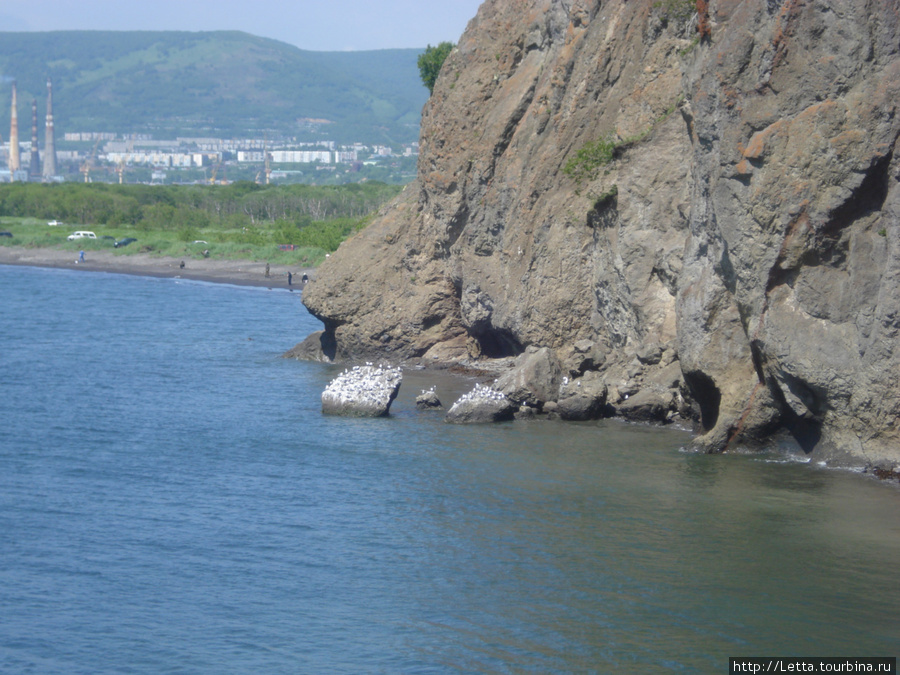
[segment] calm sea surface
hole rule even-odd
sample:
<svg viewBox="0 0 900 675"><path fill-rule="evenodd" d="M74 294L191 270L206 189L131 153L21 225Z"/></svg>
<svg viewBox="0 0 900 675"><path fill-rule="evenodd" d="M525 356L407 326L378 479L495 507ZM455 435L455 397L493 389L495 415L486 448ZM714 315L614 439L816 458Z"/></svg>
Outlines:
<svg viewBox="0 0 900 675"><path fill-rule="evenodd" d="M472 387L470 382L409 371L389 419L361 420L322 417L319 394L340 368L280 359L279 354L319 326L303 309L299 293L97 273L0 266L0 671L11 673L636 673L653 672L726 673L729 655L900 655L900 490L857 475L779 456L705 456L685 452L685 433L606 421L597 423L522 422L476 427L445 425L439 415L415 412L414 396L434 383L446 404Z"/></svg>

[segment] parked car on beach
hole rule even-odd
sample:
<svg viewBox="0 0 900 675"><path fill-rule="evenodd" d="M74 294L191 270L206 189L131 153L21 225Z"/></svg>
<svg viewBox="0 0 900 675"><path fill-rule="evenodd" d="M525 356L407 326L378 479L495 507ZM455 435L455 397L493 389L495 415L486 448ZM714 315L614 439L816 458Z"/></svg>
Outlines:
<svg viewBox="0 0 900 675"><path fill-rule="evenodd" d="M48 226L62 226L63 222L56 220L52 220L47 222Z"/></svg>
<svg viewBox="0 0 900 675"><path fill-rule="evenodd" d="M0 231L0 236L7 237L13 237L13 235L11 232L7 231L2 231L1 233Z"/></svg>
<svg viewBox="0 0 900 675"><path fill-rule="evenodd" d="M134 238L127 237L115 242L114 247L118 248L126 246L138 240Z"/></svg>
<svg viewBox="0 0 900 675"><path fill-rule="evenodd" d="M97 239L95 233L91 231L77 231L67 237L68 241L73 241L79 239L87 238L88 239Z"/></svg>

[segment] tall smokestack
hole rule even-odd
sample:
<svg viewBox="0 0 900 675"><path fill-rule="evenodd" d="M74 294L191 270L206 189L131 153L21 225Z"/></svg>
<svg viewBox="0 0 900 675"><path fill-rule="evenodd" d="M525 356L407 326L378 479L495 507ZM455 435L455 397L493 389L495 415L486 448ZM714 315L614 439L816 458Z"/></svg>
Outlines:
<svg viewBox="0 0 900 675"><path fill-rule="evenodd" d="M37 107L37 102L33 99L32 106L32 131L31 150L29 172L29 180L39 180L41 177L41 167L38 142Z"/></svg>
<svg viewBox="0 0 900 675"><path fill-rule="evenodd" d="M21 169L20 160L20 154L18 130L17 107L17 94L16 83L12 82L12 98L11 121L8 163L9 169L12 174Z"/></svg>
<svg viewBox="0 0 900 675"><path fill-rule="evenodd" d="M52 111L52 81L48 78L47 85L48 91L46 121L45 151L44 156L43 170L42 174L44 179L51 179L56 176L57 172L54 136L54 127Z"/></svg>

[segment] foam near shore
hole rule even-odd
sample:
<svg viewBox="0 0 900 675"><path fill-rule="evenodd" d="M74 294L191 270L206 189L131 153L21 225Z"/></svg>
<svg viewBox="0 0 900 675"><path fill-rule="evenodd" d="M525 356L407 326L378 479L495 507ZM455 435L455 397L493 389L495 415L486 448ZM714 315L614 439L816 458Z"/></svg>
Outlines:
<svg viewBox="0 0 900 675"><path fill-rule="evenodd" d="M105 251L86 251L84 263L78 261L78 253L66 250L0 246L0 264L73 269L77 270L98 271L146 276L190 279L222 283L280 288L302 288L301 278L305 272L312 277L312 268L307 268L270 264L269 277L266 277L266 261L183 258L185 268L181 268L182 259L154 256L142 253L126 255ZM292 284L288 284L288 272L292 273Z"/></svg>

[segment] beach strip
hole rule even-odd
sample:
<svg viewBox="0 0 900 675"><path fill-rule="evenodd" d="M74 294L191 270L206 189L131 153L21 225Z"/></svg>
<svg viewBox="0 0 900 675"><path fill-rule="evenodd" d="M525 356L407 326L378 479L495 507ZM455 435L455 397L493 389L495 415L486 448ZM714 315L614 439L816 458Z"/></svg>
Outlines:
<svg viewBox="0 0 900 675"><path fill-rule="evenodd" d="M0 264L96 271L169 278L179 278L222 283L278 288L302 288L302 278L305 273L312 279L314 270L309 268L269 264L269 277L266 276L266 262L243 260L176 258L154 256L144 253L126 255L105 251L86 251L83 263L79 258L79 253L66 250L55 249L0 246Z"/></svg>

